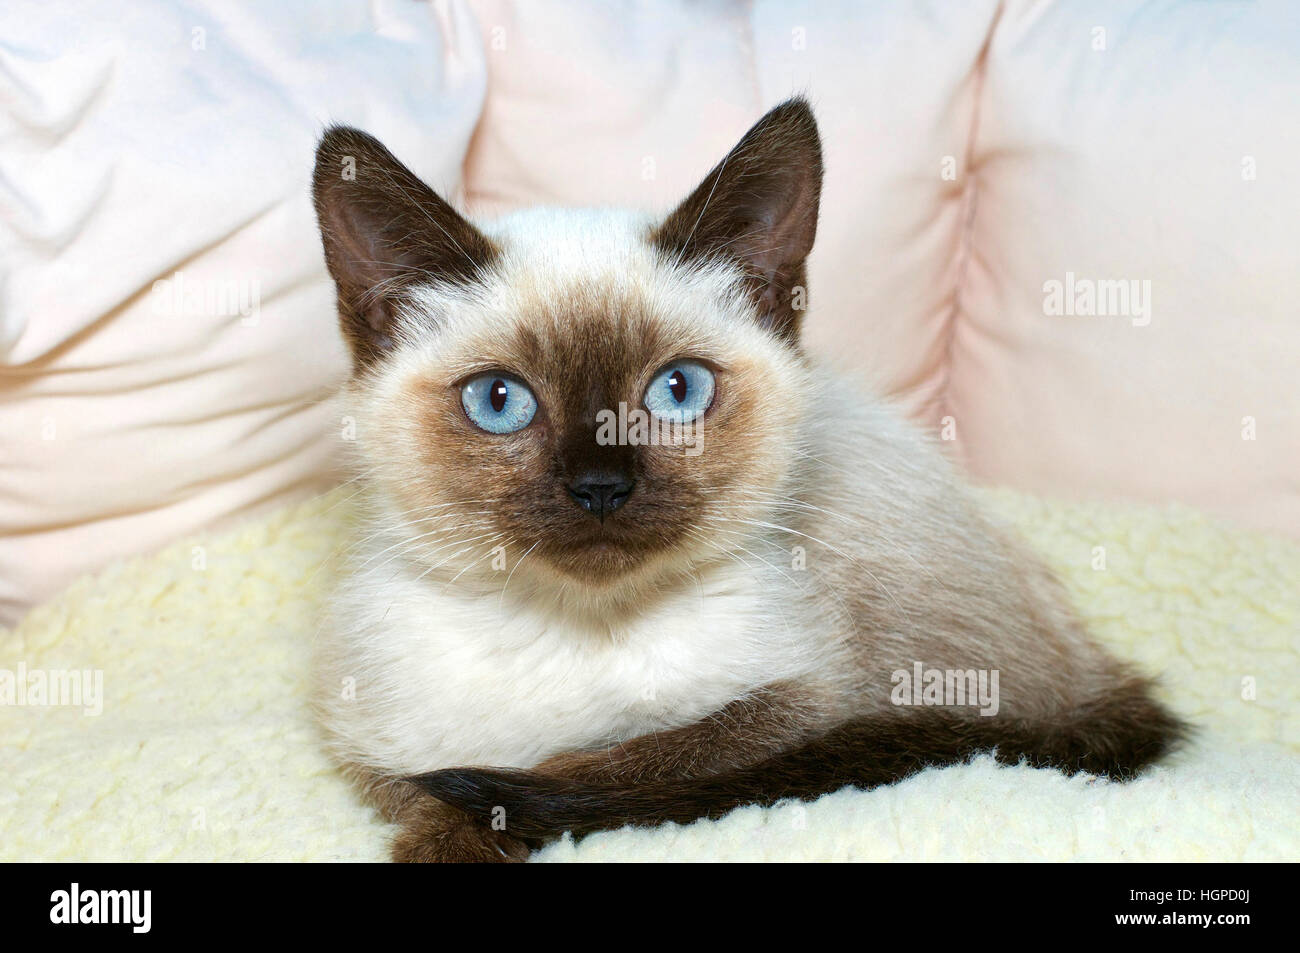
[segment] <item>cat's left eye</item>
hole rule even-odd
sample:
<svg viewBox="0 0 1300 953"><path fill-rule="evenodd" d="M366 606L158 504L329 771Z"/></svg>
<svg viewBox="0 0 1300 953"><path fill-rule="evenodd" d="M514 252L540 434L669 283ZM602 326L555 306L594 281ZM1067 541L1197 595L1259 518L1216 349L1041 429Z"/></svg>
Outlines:
<svg viewBox="0 0 1300 953"><path fill-rule="evenodd" d="M485 373L470 379L461 386L461 400L466 414L473 423L485 431L496 434L510 433L521 430L531 422L537 410L537 401L527 386L515 377L499 373Z"/></svg>
<svg viewBox="0 0 1300 953"><path fill-rule="evenodd" d="M658 372L647 389L644 399L646 409L658 418L675 422L689 422L704 414L712 404L715 390L715 379L712 371L698 361L683 360L672 363Z"/></svg>

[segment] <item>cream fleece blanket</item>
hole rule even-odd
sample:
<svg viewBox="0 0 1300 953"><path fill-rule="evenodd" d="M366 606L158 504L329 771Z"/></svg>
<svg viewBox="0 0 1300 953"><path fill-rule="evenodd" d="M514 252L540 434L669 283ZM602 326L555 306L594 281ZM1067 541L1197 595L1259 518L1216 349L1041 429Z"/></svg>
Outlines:
<svg viewBox="0 0 1300 953"><path fill-rule="evenodd" d="M1000 492L988 497L1060 571L1098 638L1161 677L1165 699L1200 728L1194 744L1127 786L996 764L989 759L925 772L894 787L867 792L843 790L811 804L741 809L716 822L599 834L576 843L567 838L536 855L541 860L1298 860L1300 851L1300 546L1223 528L1190 511L1054 504ZM102 672L102 711L36 705L0 706L0 860L384 860L388 829L357 799L323 756L306 704L308 663L321 596L331 582L326 559L338 546L351 511L342 490L225 534L178 545L84 579L0 637L0 673L89 670Z"/></svg>

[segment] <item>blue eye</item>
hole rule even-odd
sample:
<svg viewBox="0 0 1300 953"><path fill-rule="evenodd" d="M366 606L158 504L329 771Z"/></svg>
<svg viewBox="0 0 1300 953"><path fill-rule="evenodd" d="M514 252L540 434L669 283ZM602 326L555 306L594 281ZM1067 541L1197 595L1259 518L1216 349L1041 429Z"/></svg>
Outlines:
<svg viewBox="0 0 1300 953"><path fill-rule="evenodd" d="M646 408L656 417L675 422L689 422L702 415L710 406L713 399L715 387L714 376L708 368L696 361L680 361L669 365L658 373L648 387L644 400Z"/></svg>
<svg viewBox="0 0 1300 953"><path fill-rule="evenodd" d="M525 428L534 417L537 407L536 399L528 387L516 378L498 373L489 373L477 376L466 382L461 389L462 406L470 420L485 431L498 434L514 432Z"/></svg>

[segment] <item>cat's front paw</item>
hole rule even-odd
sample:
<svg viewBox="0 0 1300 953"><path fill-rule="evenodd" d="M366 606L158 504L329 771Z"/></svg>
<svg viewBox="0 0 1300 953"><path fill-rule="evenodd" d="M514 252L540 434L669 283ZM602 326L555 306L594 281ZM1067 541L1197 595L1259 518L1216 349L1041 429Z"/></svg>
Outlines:
<svg viewBox="0 0 1300 953"><path fill-rule="evenodd" d="M480 824L455 809L440 805L437 809L409 818L395 838L392 847L392 860L401 863L502 863L525 862L531 850L524 842L505 833Z"/></svg>

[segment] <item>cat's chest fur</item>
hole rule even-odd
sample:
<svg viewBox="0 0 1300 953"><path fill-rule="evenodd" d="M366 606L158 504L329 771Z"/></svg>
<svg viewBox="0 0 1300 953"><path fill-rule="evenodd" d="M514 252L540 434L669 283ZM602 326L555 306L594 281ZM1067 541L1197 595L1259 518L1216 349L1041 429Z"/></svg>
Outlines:
<svg viewBox="0 0 1300 953"><path fill-rule="evenodd" d="M613 628L597 632L547 605L442 587L404 574L354 578L336 602L340 609L326 633L322 685L327 721L343 759L394 774L412 774L460 764L531 766L553 753L609 743L703 718L752 688L805 673L815 665L804 627L776 612L764 596L773 586L760 570L734 565L716 567L655 596L649 609Z"/></svg>

